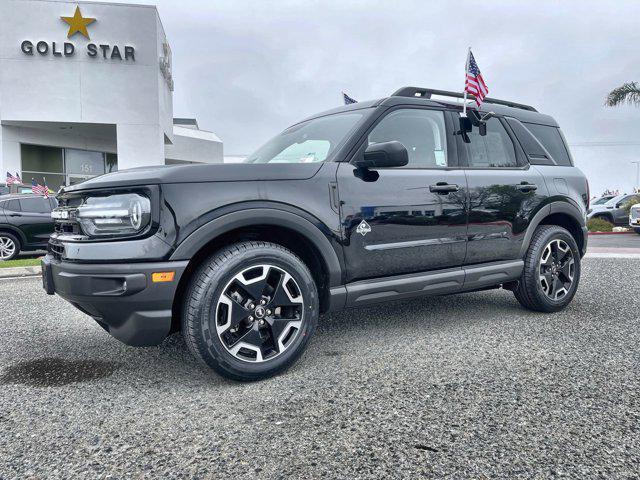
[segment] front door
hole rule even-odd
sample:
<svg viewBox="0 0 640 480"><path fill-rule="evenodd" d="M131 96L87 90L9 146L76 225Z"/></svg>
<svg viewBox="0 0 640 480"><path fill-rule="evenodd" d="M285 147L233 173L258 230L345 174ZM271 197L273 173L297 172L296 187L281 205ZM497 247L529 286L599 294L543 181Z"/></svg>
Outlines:
<svg viewBox="0 0 640 480"><path fill-rule="evenodd" d="M467 253L465 260L466 265L497 261L510 260L521 258L520 253L525 234L534 213L548 196L546 185L543 177L534 166L529 165L522 150L512 137L505 124L500 118L492 118L487 123L487 136L480 136L475 128L469 135L471 143L463 143L459 137L460 160L465 167L468 185L469 217Z"/></svg>
<svg viewBox="0 0 640 480"><path fill-rule="evenodd" d="M363 178L350 163L342 163L336 171L341 208L341 219L345 237L344 251L348 281L388 276L461 266L465 257L467 218L465 198L466 182L464 172L457 168L454 142L451 135L450 118L444 111L405 107L395 109L385 115L372 129L356 154L361 156L368 144L399 140L408 151L409 163L405 168L379 168Z"/></svg>

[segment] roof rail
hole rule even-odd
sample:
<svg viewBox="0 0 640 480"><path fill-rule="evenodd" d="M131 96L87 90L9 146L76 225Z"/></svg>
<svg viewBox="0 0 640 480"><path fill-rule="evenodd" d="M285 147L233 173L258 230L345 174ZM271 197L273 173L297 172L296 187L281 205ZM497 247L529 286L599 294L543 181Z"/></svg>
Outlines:
<svg viewBox="0 0 640 480"><path fill-rule="evenodd" d="M464 94L459 92L454 92L442 90L414 87L403 87L392 94L392 96L413 97L430 99L432 95L437 95L458 98L464 98ZM531 106L510 101L497 99L489 97L485 97L483 102L497 104L530 111L537 112L535 108ZM475 99L475 95L468 94L467 98L471 99Z"/></svg>

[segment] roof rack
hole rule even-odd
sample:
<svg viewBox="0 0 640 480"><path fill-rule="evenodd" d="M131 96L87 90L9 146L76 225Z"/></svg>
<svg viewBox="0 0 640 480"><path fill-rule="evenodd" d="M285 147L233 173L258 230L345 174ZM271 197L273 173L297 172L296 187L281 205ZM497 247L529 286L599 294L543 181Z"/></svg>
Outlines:
<svg viewBox="0 0 640 480"><path fill-rule="evenodd" d="M458 98L465 98L463 93L432 89L415 87L403 87L392 94L392 96L413 97L430 99L432 95L437 95ZM531 106L510 101L497 99L488 97L484 97L484 102L488 103L497 104L530 111L537 112L535 108ZM471 99L475 99L474 95L468 93L467 98Z"/></svg>

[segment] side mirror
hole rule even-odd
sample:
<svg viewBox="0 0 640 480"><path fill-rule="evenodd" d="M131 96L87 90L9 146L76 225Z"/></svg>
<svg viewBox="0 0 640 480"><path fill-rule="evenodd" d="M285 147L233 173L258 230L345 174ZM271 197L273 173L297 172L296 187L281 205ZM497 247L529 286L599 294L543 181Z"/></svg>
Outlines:
<svg viewBox="0 0 640 480"><path fill-rule="evenodd" d="M406 166L408 163L408 153L403 144L397 141L392 141L388 142L370 144L366 149L362 158L355 161L354 165L359 168L365 169L372 168L389 168Z"/></svg>

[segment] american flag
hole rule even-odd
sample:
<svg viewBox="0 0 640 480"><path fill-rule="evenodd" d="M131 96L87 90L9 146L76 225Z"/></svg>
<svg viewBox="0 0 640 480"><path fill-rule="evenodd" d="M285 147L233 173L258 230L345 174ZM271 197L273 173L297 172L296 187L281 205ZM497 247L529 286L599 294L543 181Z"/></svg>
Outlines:
<svg viewBox="0 0 640 480"><path fill-rule="evenodd" d="M35 195L43 195L44 197L48 197L49 195L49 191L45 181L45 185L41 185L34 180L36 179L32 179L32 193Z"/></svg>
<svg viewBox="0 0 640 480"><path fill-rule="evenodd" d="M14 184L22 184L22 181L19 175L16 172L16 176L11 175L8 171L7 173L6 180L6 185L8 186Z"/></svg>
<svg viewBox="0 0 640 480"><path fill-rule="evenodd" d="M466 69L465 91L470 94L474 95L478 107L480 107L484 99L489 91L485 83L479 68L471 51L469 50Z"/></svg>
<svg viewBox="0 0 640 480"><path fill-rule="evenodd" d="M342 92L344 103L346 105L357 103L357 101L348 95L344 92Z"/></svg>

